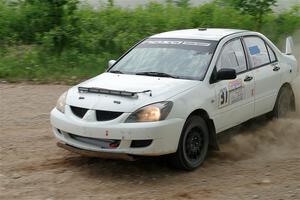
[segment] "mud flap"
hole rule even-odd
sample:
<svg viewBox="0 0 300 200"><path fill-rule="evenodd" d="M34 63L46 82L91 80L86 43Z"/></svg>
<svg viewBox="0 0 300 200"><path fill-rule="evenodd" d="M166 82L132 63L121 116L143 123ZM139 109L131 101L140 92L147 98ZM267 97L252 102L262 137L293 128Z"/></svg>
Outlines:
<svg viewBox="0 0 300 200"><path fill-rule="evenodd" d="M210 134L209 135L209 148L212 150L216 151L220 151L220 147L219 146L217 137L213 121L209 119L208 126Z"/></svg>

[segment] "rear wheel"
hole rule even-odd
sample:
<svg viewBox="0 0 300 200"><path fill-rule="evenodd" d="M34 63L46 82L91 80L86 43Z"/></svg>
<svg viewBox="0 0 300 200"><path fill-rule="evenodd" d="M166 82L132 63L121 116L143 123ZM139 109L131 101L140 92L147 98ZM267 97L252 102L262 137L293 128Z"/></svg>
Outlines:
<svg viewBox="0 0 300 200"><path fill-rule="evenodd" d="M197 116L192 116L187 120L183 129L178 148L177 152L171 156L171 163L177 168L187 170L191 170L195 169L201 165L202 165L206 157L208 151L209 141L209 134L206 122L201 117Z"/></svg>
<svg viewBox="0 0 300 200"><path fill-rule="evenodd" d="M283 118L287 116L289 112L290 112L293 110L294 102L294 97L293 92L291 88L287 86L283 86L280 90L274 107L272 112L270 114L271 117L276 118Z"/></svg>

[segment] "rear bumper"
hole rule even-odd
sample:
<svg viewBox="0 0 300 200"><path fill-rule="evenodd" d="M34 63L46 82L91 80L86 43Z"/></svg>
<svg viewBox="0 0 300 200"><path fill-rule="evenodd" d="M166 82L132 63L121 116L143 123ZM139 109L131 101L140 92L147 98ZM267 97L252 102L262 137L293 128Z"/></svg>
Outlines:
<svg viewBox="0 0 300 200"><path fill-rule="evenodd" d="M67 109L65 115L56 109L53 109L51 113L51 123L53 127L53 133L60 142L76 148L89 151L107 153L136 155L147 156L154 156L168 154L176 152L180 136L184 123L184 119L171 119L158 122L138 123L122 123L123 119L115 120L108 122L90 122L74 117ZM117 148L104 148L94 143L94 144L87 143L79 140L73 139L75 138L70 136L73 135L90 138L108 140L118 140L120 143ZM149 146L143 147L130 147L133 140L152 140L152 142ZM128 116L122 116L126 118Z"/></svg>

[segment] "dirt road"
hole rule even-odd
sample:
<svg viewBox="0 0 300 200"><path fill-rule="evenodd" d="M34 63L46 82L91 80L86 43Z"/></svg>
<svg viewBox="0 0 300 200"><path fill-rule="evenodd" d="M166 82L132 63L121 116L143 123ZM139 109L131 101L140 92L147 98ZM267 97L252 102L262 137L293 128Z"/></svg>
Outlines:
<svg viewBox="0 0 300 200"><path fill-rule="evenodd" d="M295 116L290 119L269 122L258 120L230 131L235 135L228 141L221 143L222 152L212 152L202 168L190 173L177 171L169 168L162 159L148 159L135 162L115 161L85 158L55 147L56 142L50 130L49 113L61 93L66 90L67 86L45 85L8 84L0 84L0 199L43 199L47 200L64 199L103 199L107 200L122 199L201 199L209 200L248 199L270 199L274 200L287 199L300 199L300 116Z"/></svg>

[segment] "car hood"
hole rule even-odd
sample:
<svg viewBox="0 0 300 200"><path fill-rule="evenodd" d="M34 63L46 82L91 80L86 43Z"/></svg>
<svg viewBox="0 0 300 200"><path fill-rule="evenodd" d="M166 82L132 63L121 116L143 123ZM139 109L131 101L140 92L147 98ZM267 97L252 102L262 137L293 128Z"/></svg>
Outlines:
<svg viewBox="0 0 300 200"><path fill-rule="evenodd" d="M73 106L97 110L103 110L121 112L132 112L143 106L153 103L167 100L173 96L197 85L200 81L157 77L134 75L122 74L104 73L96 77L86 81L70 89L68 92L66 103ZM112 90L134 92L141 92L147 90L151 90L151 92L141 93L137 94L137 97L127 97L115 95L88 93L79 93L78 87L97 88Z"/></svg>

